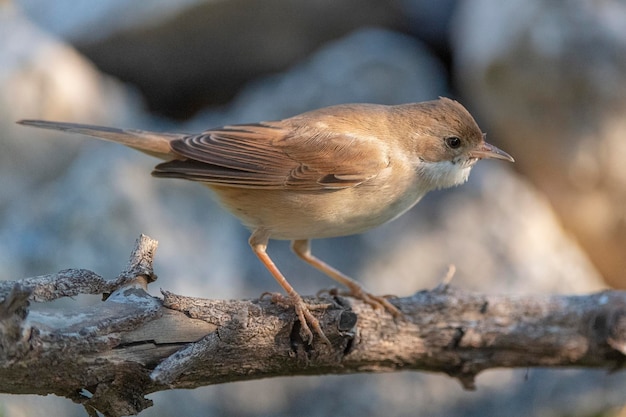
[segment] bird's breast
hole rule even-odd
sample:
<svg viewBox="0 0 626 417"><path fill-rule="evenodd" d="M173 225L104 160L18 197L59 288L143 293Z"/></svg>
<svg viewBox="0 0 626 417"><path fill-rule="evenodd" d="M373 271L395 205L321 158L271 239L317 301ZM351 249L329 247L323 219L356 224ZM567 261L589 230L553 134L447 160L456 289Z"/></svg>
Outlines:
<svg viewBox="0 0 626 417"><path fill-rule="evenodd" d="M388 181L383 175L375 181L367 182L354 187L334 190L302 191L291 189L249 189L210 185L223 206L242 221L244 225L252 230L262 228L268 231L272 239L311 239L342 236L360 233L390 221L404 213L419 201L426 191L408 181Z"/></svg>

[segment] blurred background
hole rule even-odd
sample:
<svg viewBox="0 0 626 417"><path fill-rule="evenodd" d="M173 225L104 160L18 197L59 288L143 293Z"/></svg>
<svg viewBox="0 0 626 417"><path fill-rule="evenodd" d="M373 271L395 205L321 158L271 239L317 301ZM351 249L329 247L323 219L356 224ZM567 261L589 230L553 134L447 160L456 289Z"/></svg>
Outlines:
<svg viewBox="0 0 626 417"><path fill-rule="evenodd" d="M514 294L579 293L626 286L626 7L624 1L476 0L306 0L158 0L146 1L0 0L0 279L16 279L72 268L86 268L112 279L123 269L135 239L142 232L160 241L155 267L160 279L150 290L157 296L159 287L182 294L214 298L244 298L279 289L247 246L248 232L231 216L220 209L204 186L149 177L156 160L117 145L15 125L15 121L26 117L158 130L194 132L225 124L278 119L323 106L347 102L404 103L452 96L468 107L492 142L516 157L516 164L488 161L477 164L468 183L456 189L431 193L414 209L396 221L362 235L314 242L314 253L365 284L372 292L404 296L439 283L450 263L458 267L454 285L471 290ZM152 394L155 405L142 416L330 416L618 416L626 397L626 376L598 371L525 369L489 371L477 377L477 392L466 392L449 377L422 373L284 378ZM84 416L82 408L63 398L0 395L0 416ZM306 295L333 285L328 279L295 259L285 242L271 242L269 252L297 290Z"/></svg>

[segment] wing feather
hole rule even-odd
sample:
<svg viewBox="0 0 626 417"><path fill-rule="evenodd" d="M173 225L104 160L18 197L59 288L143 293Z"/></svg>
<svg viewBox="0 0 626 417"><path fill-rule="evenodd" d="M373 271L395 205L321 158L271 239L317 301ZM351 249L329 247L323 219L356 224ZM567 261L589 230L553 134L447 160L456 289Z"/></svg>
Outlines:
<svg viewBox="0 0 626 417"><path fill-rule="evenodd" d="M309 191L338 189L356 186L375 176L388 165L386 150L368 138L359 138L337 132L326 132L322 134L309 134L291 126L283 126L280 121L256 124L228 126L173 140L169 143L179 159L156 165L153 175L160 177L173 177L219 185L228 185L233 187L279 189L289 188Z"/></svg>

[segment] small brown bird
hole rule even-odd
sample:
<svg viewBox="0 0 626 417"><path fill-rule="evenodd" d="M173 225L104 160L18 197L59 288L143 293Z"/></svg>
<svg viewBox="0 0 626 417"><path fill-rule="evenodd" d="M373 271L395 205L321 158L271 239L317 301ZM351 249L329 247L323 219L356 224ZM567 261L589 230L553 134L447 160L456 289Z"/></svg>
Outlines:
<svg viewBox="0 0 626 417"><path fill-rule="evenodd" d="M180 178L203 183L213 190L224 207L241 220L253 232L248 242L254 252L289 296L284 301L294 306L302 327L303 336L310 344L313 339L312 328L325 342L329 342L307 304L288 282L266 252L269 239L292 240L292 250L303 260L348 288L350 294L376 307L383 307L393 315L400 315L400 311L386 299L366 292L360 284L312 255L310 248L310 239L333 237L360 233L396 218L414 206L428 191L457 185L467 181L472 166L481 158L494 158L514 162L511 156L484 141L484 135L468 111L456 101L442 98L433 101L391 106L368 104L347 104L322 108L282 120L220 127L197 134L173 134L24 119L19 124L83 134L123 144L166 161L157 165L152 173L156 177Z"/></svg>

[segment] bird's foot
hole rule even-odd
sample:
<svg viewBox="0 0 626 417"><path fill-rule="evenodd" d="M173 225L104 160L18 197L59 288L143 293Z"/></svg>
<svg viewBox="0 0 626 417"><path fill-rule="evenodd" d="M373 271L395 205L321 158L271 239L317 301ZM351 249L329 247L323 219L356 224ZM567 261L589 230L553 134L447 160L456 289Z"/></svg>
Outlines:
<svg viewBox="0 0 626 417"><path fill-rule="evenodd" d="M381 308L389 312L394 317L398 317L402 316L402 312L395 306L388 301L389 298L397 298L396 296L392 295L377 296L368 292L359 285L349 285L348 291L343 291L336 288L326 289L317 293L318 296L325 293L334 296L349 296L358 299L375 308Z"/></svg>
<svg viewBox="0 0 626 417"><path fill-rule="evenodd" d="M311 304L307 303L297 294L286 296L282 294L273 292L266 292L261 295L261 299L269 296L272 303L286 308L290 307L294 307L297 316L300 322L301 327L300 331L300 335L305 342L312 345L313 337L313 331L327 344L331 347L331 343L324 333L318 320L311 312L311 310L320 310L328 308L332 304Z"/></svg>

